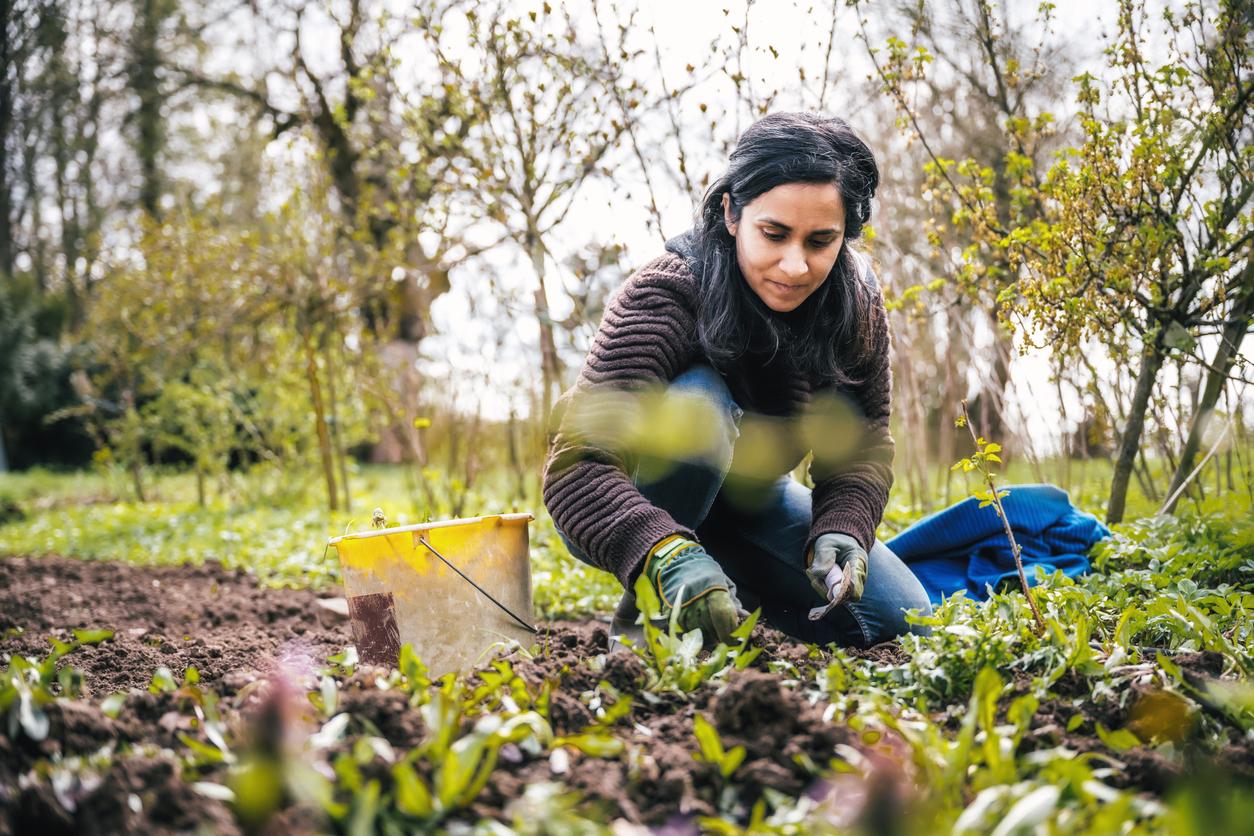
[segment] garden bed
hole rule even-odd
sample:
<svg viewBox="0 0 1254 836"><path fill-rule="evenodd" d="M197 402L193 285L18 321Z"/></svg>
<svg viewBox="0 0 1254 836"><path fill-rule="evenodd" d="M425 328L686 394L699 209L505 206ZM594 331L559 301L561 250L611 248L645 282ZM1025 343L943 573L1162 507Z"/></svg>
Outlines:
<svg viewBox="0 0 1254 836"><path fill-rule="evenodd" d="M963 696L911 719L909 712L872 717L869 708L914 662L896 642L863 651L820 651L761 626L717 664L608 652L607 627L598 620L545 623L533 648L505 651L476 675L430 683L414 658L403 659L400 673L353 665L348 625L310 591L260 588L251 576L217 566L150 567L49 557L0 560L0 653L42 661L54 650L49 637L67 642L41 675L27 671L25 681L45 683L30 703L46 721L45 734L14 697L0 725L0 833L182 832L199 828L280 832L521 822L537 816L620 827L782 821L789 814L826 825L895 828L915 817L937 815L942 781L965 778L929 762L919 740L933 731L936 758L954 756L942 737L986 750L980 768L1003 770L1008 785L1027 776L1015 759L1069 763L1086 772L1075 782L1100 800L1127 799L1127 818L1149 817L1200 769L1248 787L1254 774L1251 741L1228 723L1201 735L1205 711L1151 679L1135 680L1133 700L1094 692L1091 678L1072 672L1048 684L1022 673L980 674ZM1169 656L1193 686L1202 689L1224 672L1223 655L1184 651ZM953 797L967 804L985 787L958 786ZM689 653L678 639L663 637L677 654Z"/></svg>

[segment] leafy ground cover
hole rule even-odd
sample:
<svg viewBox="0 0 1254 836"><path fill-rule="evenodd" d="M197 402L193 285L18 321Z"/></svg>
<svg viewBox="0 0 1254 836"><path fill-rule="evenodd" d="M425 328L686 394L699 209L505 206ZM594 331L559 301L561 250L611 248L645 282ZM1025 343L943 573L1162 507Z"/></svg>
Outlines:
<svg viewBox="0 0 1254 836"><path fill-rule="evenodd" d="M1008 590L983 603L955 596L927 620L932 634L861 650L800 645L763 625L748 625L733 644L702 656L698 638L652 631L636 653L609 653L606 625L595 618L560 618L575 612L608 612L613 582L573 572L541 523L534 542L537 597L550 620L531 647L503 646L474 673L433 681L410 652L393 671L356 665L347 625L317 600L335 593L333 569L314 576L313 588L286 588L320 558L307 545L326 537L322 518L286 510L292 530L280 535L267 565L251 549L263 520L193 508L175 524L108 504L67 501L0 528L0 548L38 554L57 551L15 539L14 531L58 531L77 513L120 514L123 534L102 536L91 518L77 518L84 545L66 553L100 559L143 524L153 532L144 551L118 551L123 560L15 557L0 562L0 833L216 830L220 832L403 832L425 827L478 832L632 832L650 826L737 832L873 831L878 832L1237 832L1254 820L1254 691L1249 682L1254 584L1254 519L1248 505L1126 524L1094 552L1098 571L1082 579L1045 578L1038 590L1048 629L1037 635L1021 593ZM179 547L221 541L224 530L240 534L236 553ZM304 537L304 552L283 553Z"/></svg>

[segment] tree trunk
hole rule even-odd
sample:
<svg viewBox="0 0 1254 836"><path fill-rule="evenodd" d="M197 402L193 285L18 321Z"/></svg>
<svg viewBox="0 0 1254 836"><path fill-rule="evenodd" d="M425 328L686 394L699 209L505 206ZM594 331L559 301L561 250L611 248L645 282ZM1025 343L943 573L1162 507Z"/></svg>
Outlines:
<svg viewBox="0 0 1254 836"><path fill-rule="evenodd" d="M315 417L322 467L327 488L330 511L339 511L339 505L331 441L328 429L322 394L317 372L316 356L311 338L305 334L304 345L306 360L306 371Z"/></svg>
<svg viewBox="0 0 1254 836"><path fill-rule="evenodd" d="M3 36L0 40L0 278L11 276L14 256L12 218L12 192L14 185L10 180L10 163L8 157L10 131L14 131L13 115L14 93L9 80L19 78L20 71L10 38L14 32L16 15L10 0L0 0L0 23L3 27ZM2 438L0 438L0 473L7 470Z"/></svg>
<svg viewBox="0 0 1254 836"><path fill-rule="evenodd" d="M1010 359L1013 350L1012 339L1000 322L995 308L986 312L989 327L992 331L993 341L990 351L992 361L988 379L969 402L986 438L1001 440L1004 447L1008 440L1006 430L1006 391L1009 385Z"/></svg>
<svg viewBox="0 0 1254 836"><path fill-rule="evenodd" d="M157 0L143 0L139 3L130 67L130 85L139 102L135 115L137 135L135 148L141 174L140 204L151 217L158 218L160 213L161 179L159 161L164 142L164 134L161 115L162 96L157 72L160 61L158 38L165 5Z"/></svg>
<svg viewBox="0 0 1254 836"><path fill-rule="evenodd" d="M507 428L507 446L509 463L516 480L516 499L519 504L525 503L526 495L525 471L521 459L518 440L518 423L515 410L511 408ZM0 444L0 465L2 463L3 448Z"/></svg>
<svg viewBox="0 0 1254 836"><path fill-rule="evenodd" d="M131 463L129 470L132 480L133 489L138 502L143 503L147 501L142 478L142 470L140 461L136 460Z"/></svg>
<svg viewBox="0 0 1254 836"><path fill-rule="evenodd" d="M937 454L938 484L943 481L944 488L943 503L946 507L951 503L953 472L951 468L956 454L956 431L953 419L952 405L960 401L966 393L958 391L957 361L955 357L955 347L959 338L959 330L956 326L955 319L951 315L949 325L948 345L945 354L945 377L938 424L938 449Z"/></svg>
<svg viewBox="0 0 1254 836"><path fill-rule="evenodd" d="M1109 524L1122 522L1129 483L1139 448L1147 409L1164 357L1164 343L1166 328L1160 323L1154 339L1143 350L1134 392L1129 408L1127 420L1121 439L1112 482L1106 518Z"/></svg>
<svg viewBox="0 0 1254 836"><path fill-rule="evenodd" d="M556 390L560 385L561 373L561 363L557 353L552 320L547 301L544 258L544 248L538 232L533 228L528 231L527 242L529 253L538 284L534 295L536 315L539 323L540 336L542 382L542 414L539 416L542 424L547 424L555 400Z"/></svg>
<svg viewBox="0 0 1254 836"><path fill-rule="evenodd" d="M1254 291L1248 291L1234 303L1230 315L1230 321L1224 330L1206 379L1205 387L1191 423L1189 434L1183 448L1167 496L1173 496L1190 474L1194 460L1199 451L1203 435L1227 382L1227 376L1234 363L1250 324L1251 310L1254 306ZM1163 508L1165 513L1173 513L1179 497L1177 496Z"/></svg>
<svg viewBox="0 0 1254 836"><path fill-rule="evenodd" d="M345 451L338 412L337 400L337 392L335 384L336 370L334 355L342 343L338 331L333 331L334 345L330 346L326 352L328 397L333 439L333 451L338 463L339 476L344 498L344 511L351 512L352 508Z"/></svg>

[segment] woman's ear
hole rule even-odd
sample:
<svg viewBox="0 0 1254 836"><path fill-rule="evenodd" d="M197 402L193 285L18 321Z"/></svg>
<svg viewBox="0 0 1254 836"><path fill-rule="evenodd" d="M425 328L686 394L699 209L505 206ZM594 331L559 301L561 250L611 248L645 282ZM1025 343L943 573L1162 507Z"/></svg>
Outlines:
<svg viewBox="0 0 1254 836"><path fill-rule="evenodd" d="M735 237L737 224L732 218L730 211L730 202L728 193L724 193L722 197L722 205L724 216L724 220L725 226L732 237Z"/></svg>

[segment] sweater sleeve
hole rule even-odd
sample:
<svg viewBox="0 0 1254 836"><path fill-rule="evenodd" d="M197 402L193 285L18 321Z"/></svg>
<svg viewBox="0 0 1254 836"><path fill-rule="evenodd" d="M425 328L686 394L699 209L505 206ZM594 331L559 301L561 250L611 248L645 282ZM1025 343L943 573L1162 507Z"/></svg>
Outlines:
<svg viewBox="0 0 1254 836"><path fill-rule="evenodd" d="M875 287L870 319L874 345L874 351L862 384L843 391L860 413L863 423L863 434L857 453L852 459L825 461L816 455L811 465L811 475L815 484L812 496L812 522L804 554L808 554L818 537L825 533L843 533L853 537L868 551L874 543L876 530L881 520L893 480L894 443L889 428L892 382L888 325L883 299L873 272L868 272L868 281Z"/></svg>
<svg viewBox="0 0 1254 836"><path fill-rule="evenodd" d="M555 429L543 473L543 500L556 526L581 551L587 563L615 574L629 590L651 546L675 532L696 540L696 534L647 500L636 487L630 475L633 456L611 442L624 413L622 396L671 381L691 363L696 341L694 278L681 258L669 254L650 263L628 279L609 303L576 384L561 399L552 419Z"/></svg>

